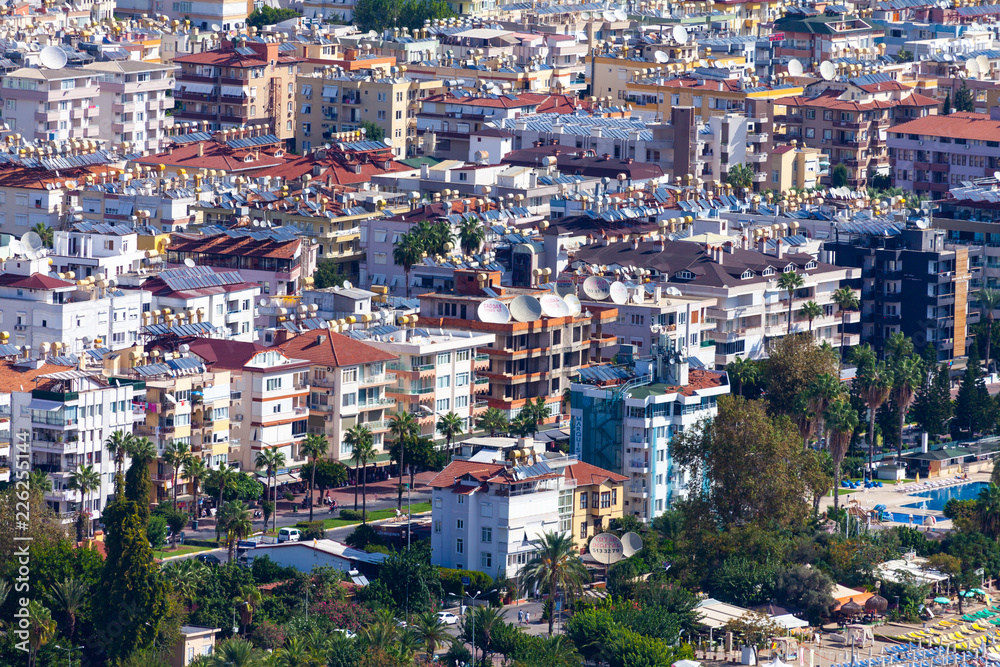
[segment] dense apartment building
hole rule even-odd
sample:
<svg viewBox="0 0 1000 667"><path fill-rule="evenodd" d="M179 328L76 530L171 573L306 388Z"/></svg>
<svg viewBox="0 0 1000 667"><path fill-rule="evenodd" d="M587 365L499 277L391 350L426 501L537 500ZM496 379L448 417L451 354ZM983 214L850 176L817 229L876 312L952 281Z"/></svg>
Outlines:
<svg viewBox="0 0 1000 667"><path fill-rule="evenodd" d="M777 57L801 58L803 64L826 61L835 58L853 58L857 60L874 60L877 55L876 43L884 38L885 32L883 25L868 18L848 14L843 6L829 6L824 12L809 14L815 11L810 9L788 14L774 21L773 32L783 34L783 39L774 51Z"/></svg>
<svg viewBox="0 0 1000 667"><path fill-rule="evenodd" d="M53 250L47 256L52 262L52 270L61 273L73 272L76 278L84 279L101 272L107 277L114 277L128 272L137 271L148 264L146 251L139 248L138 234L135 228L128 224L114 225L84 222L79 224L69 231L54 231Z"/></svg>
<svg viewBox="0 0 1000 667"><path fill-rule="evenodd" d="M136 19L148 16L164 16L171 20L184 22L189 21L196 33L198 29L213 32L219 30L228 31L246 28L246 20L254 9L254 3L243 0L224 0L218 1L196 0L182 0L178 2L163 2L155 0L117 0L114 9L116 14L129 15Z"/></svg>
<svg viewBox="0 0 1000 667"><path fill-rule="evenodd" d="M12 131L20 134L24 139L63 144L71 140L93 140L101 136L99 125L100 111L98 105L99 91L97 74L91 70L73 67L58 69L21 68L3 76L0 97L3 101L3 121Z"/></svg>
<svg viewBox="0 0 1000 667"><path fill-rule="evenodd" d="M663 118L669 118L673 107L691 107L703 122L707 122L711 117L745 112L749 101L767 101L801 94L803 89L801 85L785 84L770 86L748 83L742 80L739 73L724 69L710 69L675 77L661 73L650 75L642 72L629 81L623 93L625 102L633 103L638 111L654 113Z"/></svg>
<svg viewBox="0 0 1000 667"><path fill-rule="evenodd" d="M882 351L892 333L901 332L911 338L918 351L931 344L941 362L963 356L967 353L968 326L978 321L978 312L970 309L971 296L980 285L984 252L982 246L947 244L944 230L920 228L911 222L903 229L888 225L879 233L867 230L853 233L841 232L823 245L838 266L851 267L861 274L850 281L850 285L861 290L861 336L877 350Z"/></svg>
<svg viewBox="0 0 1000 667"><path fill-rule="evenodd" d="M181 67L177 72L174 96L180 107L173 116L177 122L207 122L210 131L246 126L262 128L282 141L294 140L295 98L295 81L300 58L287 54L280 43L256 38L233 46L228 44L213 50L176 57L173 62Z"/></svg>
<svg viewBox="0 0 1000 667"><path fill-rule="evenodd" d="M803 145L819 149L829 158L831 166L842 164L848 169L848 185L853 188L862 187L875 175L890 175L891 163L887 145L887 134L895 125L937 114L938 101L918 93L894 80L887 74L876 74L844 81L821 81L808 86L803 95L774 100L774 121L778 126L774 132L785 141L795 140Z"/></svg>
<svg viewBox="0 0 1000 667"><path fill-rule="evenodd" d="M966 181L991 177L1000 166L1000 107L992 107L989 114L961 113L920 118L893 127L887 138L890 156L894 159L893 186L936 199L943 198L948 191Z"/></svg>
<svg viewBox="0 0 1000 667"><path fill-rule="evenodd" d="M127 144L132 152L156 152L166 148L168 134L173 122L166 112L174 109L173 88L173 66L135 60L120 61L105 61L92 63L83 68L93 72L98 82L98 103L100 111L97 120L101 138L111 142L115 145Z"/></svg>
<svg viewBox="0 0 1000 667"><path fill-rule="evenodd" d="M580 554L584 553L591 537L606 531L612 521L623 517L626 500L626 490L625 482L629 480L628 476L609 471L591 464L578 461L562 467L567 488L561 494L572 493L573 515L570 526L573 540ZM561 496L560 500L561 508L565 501Z"/></svg>

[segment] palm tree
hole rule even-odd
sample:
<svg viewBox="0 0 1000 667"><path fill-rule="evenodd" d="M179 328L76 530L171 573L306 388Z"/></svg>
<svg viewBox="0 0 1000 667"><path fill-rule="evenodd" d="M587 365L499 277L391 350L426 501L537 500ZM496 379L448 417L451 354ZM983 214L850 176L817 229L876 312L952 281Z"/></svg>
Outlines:
<svg viewBox="0 0 1000 667"><path fill-rule="evenodd" d="M273 503L276 509L277 490L276 475L278 470L285 466L286 460L284 453L279 449L274 448L270 449L262 449L257 455L255 459L255 469L265 468L266 476ZM272 528L276 530L276 520L277 512L272 510ZM274 479L274 485L270 484L272 479Z"/></svg>
<svg viewBox="0 0 1000 667"><path fill-rule="evenodd" d="M67 627L66 632L70 643L74 640L77 615L88 599L88 585L83 581L69 577L52 584L51 597L55 607L65 614L67 619Z"/></svg>
<svg viewBox="0 0 1000 667"><path fill-rule="evenodd" d="M230 563L234 561L236 543L253 532L252 521L249 509L239 500L223 504L217 515L217 529L225 532Z"/></svg>
<svg viewBox="0 0 1000 667"><path fill-rule="evenodd" d="M907 356L913 354L914 348L912 339L901 332L896 332L891 335L886 343L886 353L889 357L896 358Z"/></svg>
<svg viewBox="0 0 1000 667"><path fill-rule="evenodd" d="M200 482L207 477L209 473L209 469L204 460L197 456L193 456L191 460L185 465L185 474L191 483L193 500L191 513L193 517L197 518Z"/></svg>
<svg viewBox="0 0 1000 667"><path fill-rule="evenodd" d="M211 471L208 476L211 482L218 486L218 499L216 509L216 540L218 540L221 534L221 520L219 517L222 507L224 490L228 484L234 482L238 473L223 462L219 468Z"/></svg>
<svg viewBox="0 0 1000 667"><path fill-rule="evenodd" d="M130 442L128 447L127 452L132 461L131 465L134 465L147 466L157 458L156 447L154 443L145 437L133 437Z"/></svg>
<svg viewBox="0 0 1000 667"><path fill-rule="evenodd" d="M995 484L991 483L981 491L978 500L978 507L980 528L983 533L995 541L1000 535L1000 488Z"/></svg>
<svg viewBox="0 0 1000 667"><path fill-rule="evenodd" d="M582 587L589 577L581 559L576 555L573 540L568 533L558 532L548 532L542 534L538 539L539 548L533 558L521 569L521 589L526 593L536 590L548 592L549 620L548 629L550 637L553 633L555 596L560 588L566 595L578 595L582 593Z"/></svg>
<svg viewBox="0 0 1000 667"><path fill-rule="evenodd" d="M782 273L777 282L779 289L787 292L788 296L788 323L787 328L788 334L791 334L793 302L794 291L804 286L804 279L802 275L792 271L787 271Z"/></svg>
<svg viewBox="0 0 1000 667"><path fill-rule="evenodd" d="M424 249L416 237L409 234L404 234L393 248L393 262L397 265L403 268L406 282L406 296L410 297L410 272L413 266L419 262L425 254Z"/></svg>
<svg viewBox="0 0 1000 667"><path fill-rule="evenodd" d="M389 651L398 640L399 636L399 629L390 612L387 618L379 618L368 626L360 633L360 637L365 644L369 647Z"/></svg>
<svg viewBox="0 0 1000 667"><path fill-rule="evenodd" d="M401 509L402 489L404 474L404 458L407 444L412 443L420 434L420 426L411 414L404 412L398 412L390 417L390 433L396 441L400 443L399 470L400 483L398 487L397 509Z"/></svg>
<svg viewBox="0 0 1000 667"><path fill-rule="evenodd" d="M482 224L476 218L467 218L460 224L459 233L460 246L464 254L468 255L472 255L478 252L482 246L486 236L486 231Z"/></svg>
<svg viewBox="0 0 1000 667"><path fill-rule="evenodd" d="M358 504L358 488L360 480L360 467L367 464L370 459L374 457L374 440L373 435L367 427L357 424L349 429L344 435L344 443L352 448L351 460L355 465L355 499L354 508L357 512Z"/></svg>
<svg viewBox="0 0 1000 667"><path fill-rule="evenodd" d="M80 491L82 500L81 507L81 516L86 514L86 504L90 493L96 489L100 489L100 474L94 469L92 465L82 466L82 465L72 472L69 479L68 486L71 489ZM90 535L91 527L91 522L88 522L88 536Z"/></svg>
<svg viewBox="0 0 1000 667"><path fill-rule="evenodd" d="M450 251L454 246L455 237L450 223L446 221L441 221L431 225L429 235L425 237L424 249L435 254L444 254Z"/></svg>
<svg viewBox="0 0 1000 667"><path fill-rule="evenodd" d="M309 508L309 521L313 522L313 515L315 500L315 479L316 463L319 457L326 457L329 447L329 443L324 435L311 433L307 435L305 439L300 446L300 454L311 459L312 464L311 468L310 483Z"/></svg>
<svg viewBox="0 0 1000 667"><path fill-rule="evenodd" d="M174 560L163 568L164 576L171 585L174 591L186 605L189 609L193 605L197 595L198 588L205 576L207 569L205 565L195 559Z"/></svg>
<svg viewBox="0 0 1000 667"><path fill-rule="evenodd" d="M437 647L449 639L448 626L440 620L434 612L427 611L418 615L413 619L412 626L413 631L420 641L428 660L432 660Z"/></svg>
<svg viewBox="0 0 1000 667"><path fill-rule="evenodd" d="M856 292L849 287L842 287L833 292L832 298L839 308L842 320L841 325L841 351L840 356L842 361L847 348L846 341L846 335L847 313L856 310L860 309L860 303Z"/></svg>
<svg viewBox="0 0 1000 667"><path fill-rule="evenodd" d="M53 228L46 226L44 223L40 222L30 229L37 234L41 239L44 246L49 248L53 247Z"/></svg>
<svg viewBox="0 0 1000 667"><path fill-rule="evenodd" d="M807 390L811 410L814 415L825 416L825 412L830 405L841 397L843 388L838 378L828 372L816 377L810 384ZM825 426L821 434L826 431Z"/></svg>
<svg viewBox="0 0 1000 667"><path fill-rule="evenodd" d="M293 636L287 639L285 646L274 653L272 663L276 667L316 667L325 663L314 649L303 637Z"/></svg>
<svg viewBox="0 0 1000 667"><path fill-rule="evenodd" d="M477 423L478 428L489 431L491 437L495 436L497 432L505 432L509 427L509 423L507 417L500 409L491 407L484 412Z"/></svg>
<svg viewBox="0 0 1000 667"><path fill-rule="evenodd" d="M743 357L737 357L727 365L726 369L730 382L736 384L736 393L741 396L744 385L754 383L758 380L759 374L759 365L753 360Z"/></svg>
<svg viewBox="0 0 1000 667"><path fill-rule="evenodd" d="M47 473L40 469L34 469L29 473L28 482L28 487L30 492L42 495L53 490L53 484Z"/></svg>
<svg viewBox="0 0 1000 667"><path fill-rule="evenodd" d="M919 357L911 356L896 357L891 365L893 385L891 392L891 397L894 404L899 413L897 462L901 462L903 445L902 432L908 410L915 396L915 390L923 383L923 374L922 361Z"/></svg>
<svg viewBox="0 0 1000 667"><path fill-rule="evenodd" d="M868 469L873 471L874 441L874 430L876 414L879 409L889 398L893 385L893 378L892 369L883 361L875 362L874 353L867 344L861 349L866 351L855 354L854 359L856 364L860 358L864 360L862 364L858 366L857 383L859 387L859 394L864 401L869 411L866 439L868 447Z"/></svg>
<svg viewBox="0 0 1000 667"><path fill-rule="evenodd" d="M252 644L244 639L234 638L220 642L216 646L214 652L209 661L210 667L261 667L264 663L264 657L262 653L256 650Z"/></svg>
<svg viewBox="0 0 1000 667"><path fill-rule="evenodd" d="M446 438L447 448L450 458L453 457L452 446L453 439L464 431L464 426L461 418L455 412L449 412L439 418L436 425L436 429L440 434Z"/></svg>
<svg viewBox="0 0 1000 667"><path fill-rule="evenodd" d="M824 413L824 418L829 432L828 443L829 450L834 464L834 506L835 510L839 508L839 495L841 475L841 466L854 432L858 424L858 418L857 413L847 400L840 399L830 404Z"/></svg>
<svg viewBox="0 0 1000 667"><path fill-rule="evenodd" d="M823 313L823 307L811 300L801 306L799 310L799 315L808 319L809 329L810 336L813 334L813 322L815 318L820 317Z"/></svg>
<svg viewBox="0 0 1000 667"><path fill-rule="evenodd" d="M34 667L39 649L46 644L55 636L57 627L56 622L52 619L50 611L39 601L32 599L28 601L27 616L29 639L29 667Z"/></svg>
<svg viewBox="0 0 1000 667"><path fill-rule="evenodd" d="M361 468L362 498L362 523L367 524L367 511L366 507L367 495L367 463L376 458L376 452L373 441L373 438L370 433L362 442L355 446L352 456L352 460L356 462L356 475L358 464ZM367 427L363 430L367 431Z"/></svg>
<svg viewBox="0 0 1000 667"><path fill-rule="evenodd" d="M978 291L976 295L982 310L986 317L987 327L987 333L985 345L985 361L987 372L988 373L990 369L990 362L991 342L994 319L994 311L1000 307L1000 289L984 288Z"/></svg>
<svg viewBox="0 0 1000 667"><path fill-rule="evenodd" d="M167 444L164 448L162 457L164 462L170 465L172 472L173 499L172 504L175 511L177 505L178 475L179 471L182 467L186 467L190 460L194 458L189 444L174 440Z"/></svg>
<svg viewBox="0 0 1000 667"><path fill-rule="evenodd" d="M255 585L245 585L240 588L239 594L235 600L239 608L240 618L241 624L244 628L244 634L247 628L252 622L254 612L260 605L262 601L262 595L260 589Z"/></svg>
<svg viewBox="0 0 1000 667"><path fill-rule="evenodd" d="M105 441L105 447L114 459L116 468L116 474L123 474L124 461L129 449L133 435L120 430L111 433Z"/></svg>
<svg viewBox="0 0 1000 667"><path fill-rule="evenodd" d="M505 621L506 611L489 606L477 606L472 607L467 613L466 618L463 619L460 637L470 641L475 637L475 645L481 648L481 662L492 664L487 658L493 653L492 635ZM475 664L475 655L472 660ZM474 627L475 633L471 632Z"/></svg>

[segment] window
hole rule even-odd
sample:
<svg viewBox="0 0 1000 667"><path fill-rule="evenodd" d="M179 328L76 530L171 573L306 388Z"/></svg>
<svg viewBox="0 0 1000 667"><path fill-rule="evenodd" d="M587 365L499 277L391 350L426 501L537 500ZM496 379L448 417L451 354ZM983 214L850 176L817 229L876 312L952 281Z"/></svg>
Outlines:
<svg viewBox="0 0 1000 667"><path fill-rule="evenodd" d="M271 378L266 380L266 387L267 391L273 391L282 388L282 378Z"/></svg>
<svg viewBox="0 0 1000 667"><path fill-rule="evenodd" d="M450 383L451 377L450 375L437 376L437 383L436 385L438 389L450 388Z"/></svg>
<svg viewBox="0 0 1000 667"><path fill-rule="evenodd" d="M485 543L492 543L492 527L483 527L481 531L481 541Z"/></svg>
<svg viewBox="0 0 1000 667"><path fill-rule="evenodd" d="M588 495L585 491L580 494L580 505L579 509L588 509Z"/></svg>
<svg viewBox="0 0 1000 667"><path fill-rule="evenodd" d="M488 552L481 552L481 566L484 568L492 568L492 553Z"/></svg>
<svg viewBox="0 0 1000 667"><path fill-rule="evenodd" d="M450 398L445 398L443 399L438 399L436 402L436 408L438 412L447 411L450 409Z"/></svg>
<svg viewBox="0 0 1000 667"><path fill-rule="evenodd" d="M344 394L342 400L342 407L348 407L353 406L357 404L357 393L353 392Z"/></svg>
<svg viewBox="0 0 1000 667"><path fill-rule="evenodd" d="M612 495L611 502L612 506L617 506L617 489L612 489L611 493ZM660 453L662 454L662 449Z"/></svg>
<svg viewBox="0 0 1000 667"><path fill-rule="evenodd" d="M460 554L464 554L464 541L461 537L456 540L456 553Z"/></svg>
<svg viewBox="0 0 1000 667"><path fill-rule="evenodd" d="M450 351L445 353L441 353L437 355L436 360L437 365L450 364L451 362L451 355Z"/></svg>
<svg viewBox="0 0 1000 667"><path fill-rule="evenodd" d="M603 492L600 494L601 508L603 509L611 507L611 492Z"/></svg>
<svg viewBox="0 0 1000 667"><path fill-rule="evenodd" d="M584 521L580 523L580 538L585 540L588 536L588 522Z"/></svg>
<svg viewBox="0 0 1000 667"><path fill-rule="evenodd" d="M493 515L493 503L489 502L481 502L480 505L480 517L491 518Z"/></svg>
<svg viewBox="0 0 1000 667"><path fill-rule="evenodd" d="M456 352L456 361L459 362L465 361L469 361L471 356L469 348L464 350L460 350Z"/></svg>
<svg viewBox="0 0 1000 667"><path fill-rule="evenodd" d="M442 521L438 520L434 522L434 532L439 534L440 532L441 534L441 522Z"/></svg>
<svg viewBox="0 0 1000 667"><path fill-rule="evenodd" d="M456 522L456 528L460 530L464 529L464 520L462 519L457 519Z"/></svg>
<svg viewBox="0 0 1000 667"><path fill-rule="evenodd" d="M469 402L469 398L466 394L462 396L457 396L455 399L455 407L456 409L468 407Z"/></svg>
<svg viewBox="0 0 1000 667"><path fill-rule="evenodd" d="M342 381L346 383L354 382L358 381L358 368L349 368L343 370L342 375Z"/></svg>
<svg viewBox="0 0 1000 667"><path fill-rule="evenodd" d="M456 374L455 387L461 387L469 385L469 372L464 372Z"/></svg>

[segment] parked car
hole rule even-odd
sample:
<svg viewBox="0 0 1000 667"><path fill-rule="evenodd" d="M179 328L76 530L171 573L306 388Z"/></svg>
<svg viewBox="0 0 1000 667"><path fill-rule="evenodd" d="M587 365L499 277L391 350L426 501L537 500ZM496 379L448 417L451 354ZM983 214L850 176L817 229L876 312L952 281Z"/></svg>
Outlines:
<svg viewBox="0 0 1000 667"><path fill-rule="evenodd" d="M202 553L195 556L196 560L208 565L220 565L221 561L218 557L213 554Z"/></svg>
<svg viewBox="0 0 1000 667"><path fill-rule="evenodd" d="M334 629L333 632L342 634L344 636L349 639L355 638L357 634L348 629Z"/></svg>
<svg viewBox="0 0 1000 667"><path fill-rule="evenodd" d="M459 617L455 614L451 612L443 611L437 613L437 616L440 621L448 625L457 624Z"/></svg>
<svg viewBox="0 0 1000 667"><path fill-rule="evenodd" d="M279 529L278 538L278 542L281 543L291 541L300 541L301 537L301 531L295 528L284 527Z"/></svg>

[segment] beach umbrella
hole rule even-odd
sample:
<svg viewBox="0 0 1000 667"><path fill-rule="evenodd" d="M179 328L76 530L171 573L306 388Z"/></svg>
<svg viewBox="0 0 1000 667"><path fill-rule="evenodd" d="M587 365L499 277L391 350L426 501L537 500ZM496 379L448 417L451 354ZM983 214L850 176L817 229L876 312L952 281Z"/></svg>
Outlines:
<svg viewBox="0 0 1000 667"><path fill-rule="evenodd" d="M888 601L883 597L876 594L865 601L864 610L867 612L880 614L884 613L888 605Z"/></svg>
<svg viewBox="0 0 1000 667"><path fill-rule="evenodd" d="M839 611L843 614L849 616L855 616L863 612L863 608L858 604L851 598L848 602L842 605Z"/></svg>
<svg viewBox="0 0 1000 667"><path fill-rule="evenodd" d="M945 597L938 597L934 599L934 603L945 605L943 604L948 604L951 602L949 598Z"/></svg>

